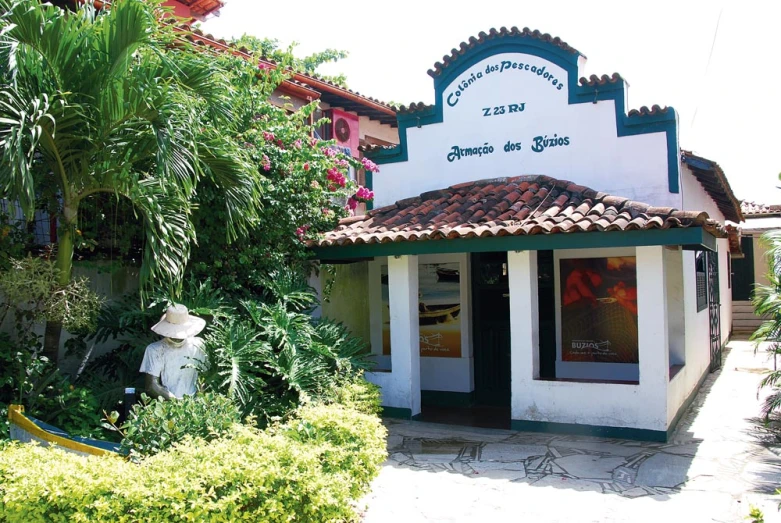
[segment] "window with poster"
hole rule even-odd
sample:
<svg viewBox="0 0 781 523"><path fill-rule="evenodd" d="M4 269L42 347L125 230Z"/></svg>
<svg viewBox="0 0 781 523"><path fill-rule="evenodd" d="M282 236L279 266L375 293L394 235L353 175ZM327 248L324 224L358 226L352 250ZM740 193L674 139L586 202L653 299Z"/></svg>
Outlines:
<svg viewBox="0 0 781 523"><path fill-rule="evenodd" d="M620 363L638 364L638 324L636 258L632 256L599 258L573 258L560 260L561 302L561 362Z"/></svg>

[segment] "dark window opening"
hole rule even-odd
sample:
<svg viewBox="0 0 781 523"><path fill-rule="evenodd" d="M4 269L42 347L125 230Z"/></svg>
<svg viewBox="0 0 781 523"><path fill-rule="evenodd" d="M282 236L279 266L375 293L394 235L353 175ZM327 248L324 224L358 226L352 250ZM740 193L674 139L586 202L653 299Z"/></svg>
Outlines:
<svg viewBox="0 0 781 523"><path fill-rule="evenodd" d="M695 259L696 283L697 313L703 310L708 306L707 285L707 260L705 251L697 251Z"/></svg>

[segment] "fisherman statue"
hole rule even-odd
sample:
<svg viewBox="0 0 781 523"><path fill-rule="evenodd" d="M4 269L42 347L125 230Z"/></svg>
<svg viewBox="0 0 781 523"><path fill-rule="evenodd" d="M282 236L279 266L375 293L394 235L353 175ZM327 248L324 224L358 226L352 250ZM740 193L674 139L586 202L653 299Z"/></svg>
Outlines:
<svg viewBox="0 0 781 523"><path fill-rule="evenodd" d="M150 329L164 338L147 346L139 372L145 373L145 389L147 394L153 398L180 399L186 395L194 395L197 390L198 371L195 367L200 361L204 361L206 356L203 350L203 340L195 336L205 328L206 321L190 314L184 305L176 304L169 307L161 320Z"/></svg>

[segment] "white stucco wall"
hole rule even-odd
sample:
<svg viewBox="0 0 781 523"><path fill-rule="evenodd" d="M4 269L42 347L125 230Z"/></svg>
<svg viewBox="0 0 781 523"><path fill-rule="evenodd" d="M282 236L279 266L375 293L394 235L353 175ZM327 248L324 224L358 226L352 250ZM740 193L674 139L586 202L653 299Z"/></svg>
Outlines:
<svg viewBox="0 0 781 523"><path fill-rule="evenodd" d="M681 171L681 182L682 210L706 211L710 218L723 224L727 220L714 201L694 176L688 166L683 163ZM719 253L719 279L721 311L722 338L723 342L727 341L732 320L732 306L728 258L730 250L727 238L717 240Z"/></svg>
<svg viewBox="0 0 781 523"><path fill-rule="evenodd" d="M670 365L685 365L686 340L685 335L685 315L683 265L683 254L680 248L665 248L664 252L666 268L667 306L667 314L669 338Z"/></svg>
<svg viewBox="0 0 781 523"><path fill-rule="evenodd" d="M477 179L530 174L544 174L643 202L680 207L680 195L669 192L666 134L661 132L618 138L614 100L575 104L568 104L567 71L539 57L520 53L506 53L489 57L469 68L443 90L443 123L407 128L408 161L383 165L380 173L374 176L375 205L379 207L423 192ZM487 67L505 61L540 66L564 85L529 72L512 69L486 74ZM466 148L491 146L495 152L486 155L464 157L449 162L448 156L454 147ZM532 149L537 136L545 138L566 138L568 142L536 152ZM520 150L505 152L507 142L521 144ZM472 80L459 97L453 97L459 85ZM510 103L524 109L510 112ZM494 114L497 108L504 108L503 114Z"/></svg>
<svg viewBox="0 0 781 523"><path fill-rule="evenodd" d="M685 365L669 382L667 398L667 417L668 423L672 421L681 405L685 402L696 386L703 375L708 372L710 364L710 331L708 309L707 307L701 311L697 312L695 257L695 252L685 250L682 254L683 268L685 332Z"/></svg>
<svg viewBox="0 0 781 523"><path fill-rule="evenodd" d="M442 391L467 393L474 390L474 370L472 346L471 289L470 258L465 252L460 254L426 255L417 257L419 265L438 263L459 263L460 268L461 310L459 315L461 332L461 358L442 357L420 357L420 377L422 390ZM369 263L369 305L371 341L372 352L378 363L378 369L392 370L392 357L382 354L383 342L382 338L383 318L382 314L381 267L388 264L388 258L377 258Z"/></svg>
<svg viewBox="0 0 781 523"><path fill-rule="evenodd" d="M391 329L390 333L393 350L390 356L392 370L385 372L370 372L365 374L366 380L381 386L382 406L409 409L412 416L419 414L421 409L420 381L419 330L417 313L418 309L418 261L416 256L400 256L388 258L389 302Z"/></svg>
<svg viewBox="0 0 781 523"><path fill-rule="evenodd" d="M641 247L636 249L638 277L639 350L640 380L638 385L626 384L594 383L538 380L537 355L539 341L536 322L526 320L536 315L536 252L511 252L508 256L510 287L511 317L521 319L512 323L512 388L511 415L513 420L541 421L644 429L662 431L667 429L667 405L666 396L668 369L665 268L665 260L662 247Z"/></svg>

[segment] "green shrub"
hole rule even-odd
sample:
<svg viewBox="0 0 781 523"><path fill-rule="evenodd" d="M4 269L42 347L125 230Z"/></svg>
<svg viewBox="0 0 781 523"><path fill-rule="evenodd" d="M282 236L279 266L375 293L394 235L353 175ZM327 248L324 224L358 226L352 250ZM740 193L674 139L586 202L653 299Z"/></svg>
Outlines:
<svg viewBox="0 0 781 523"><path fill-rule="evenodd" d="M0 523L52 521L74 522L187 521L214 521L313 522L358 521L354 501L364 493L385 457L385 430L378 418L337 405L300 408L297 418L284 425L264 431L236 424L227 436L211 441L188 439L137 464L115 457L84 457L34 445L12 444L0 448Z"/></svg>
<svg viewBox="0 0 781 523"><path fill-rule="evenodd" d="M381 403L380 387L365 380L361 374L357 376L341 380L336 383L326 395L325 400L331 402L339 404L369 415L378 415L382 412Z"/></svg>
<svg viewBox="0 0 781 523"><path fill-rule="evenodd" d="M122 449L134 456L144 456L158 453L189 437L210 441L227 434L234 424L241 422L238 410L228 397L217 394L208 393L194 396L186 396L179 400L166 401L159 399L152 400L145 395L142 396L142 402L134 406L126 422L118 429L122 435Z"/></svg>

